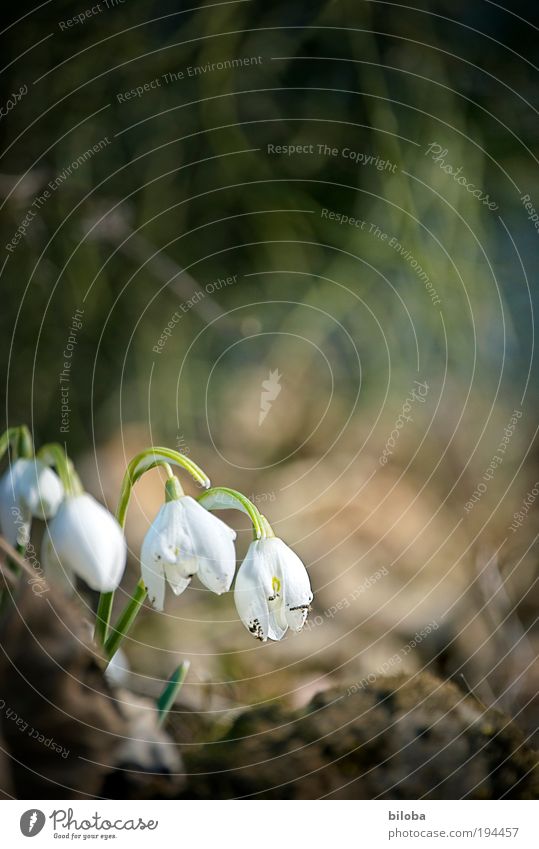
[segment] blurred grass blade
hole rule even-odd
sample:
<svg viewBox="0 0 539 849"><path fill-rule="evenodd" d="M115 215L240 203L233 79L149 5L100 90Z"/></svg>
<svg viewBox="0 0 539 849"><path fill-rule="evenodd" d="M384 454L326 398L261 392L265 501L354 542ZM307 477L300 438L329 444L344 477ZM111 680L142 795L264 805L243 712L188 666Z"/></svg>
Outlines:
<svg viewBox="0 0 539 849"><path fill-rule="evenodd" d="M190 665L190 661L186 660L179 665L169 679L168 682L157 700L157 707L159 714L159 725L164 722L186 678Z"/></svg>

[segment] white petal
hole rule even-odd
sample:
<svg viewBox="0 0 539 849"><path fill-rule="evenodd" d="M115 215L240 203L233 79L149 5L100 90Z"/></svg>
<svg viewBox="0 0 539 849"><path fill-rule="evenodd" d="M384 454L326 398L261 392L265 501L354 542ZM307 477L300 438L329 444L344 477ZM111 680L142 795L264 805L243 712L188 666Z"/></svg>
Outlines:
<svg viewBox="0 0 539 849"><path fill-rule="evenodd" d="M282 628L290 627L293 631L299 631L305 623L313 596L310 585L309 577L304 565L298 556L279 537L260 540L260 546L263 550L268 568L279 583L278 591L281 602L280 606L276 603L270 603L270 609L275 608L275 615L278 625Z"/></svg>
<svg viewBox="0 0 539 849"><path fill-rule="evenodd" d="M148 531L143 544L143 559L146 567L158 568L158 564L163 564L165 576L174 592L178 595L186 589L192 576L198 572L202 582L210 589L219 594L228 590L233 579L235 568L235 551L233 541L236 533L219 519L213 516L192 498L185 496L163 504Z"/></svg>
<svg viewBox="0 0 539 849"><path fill-rule="evenodd" d="M282 612L280 609L274 612L270 610L269 627L268 635L270 639L277 641L281 640L285 635L288 628L288 625L284 616L282 616Z"/></svg>
<svg viewBox="0 0 539 849"><path fill-rule="evenodd" d="M152 525L156 540L160 539L162 554L168 563L177 564L179 577L189 578L197 571L201 580L208 588L219 594L229 589L233 579L236 565L234 544L235 532L219 519L207 511L192 498L186 496L167 503L162 507Z"/></svg>
<svg viewBox="0 0 539 849"><path fill-rule="evenodd" d="M233 580L236 566L236 559L234 541L236 534L231 528L193 499L187 496L180 499L186 520L185 529L188 539L186 543L188 552L197 559L199 577L202 583L215 593L221 594L229 590Z"/></svg>
<svg viewBox="0 0 539 849"><path fill-rule="evenodd" d="M122 649L118 649L111 659L104 673L105 677L111 685L119 687L126 687L129 680L130 669L128 661L126 656Z"/></svg>
<svg viewBox="0 0 539 849"><path fill-rule="evenodd" d="M283 586L279 555L280 553L279 541L275 538L261 539L256 544L256 548L259 553L259 557L264 564L263 568L268 576L265 578L269 612L269 628L268 635L270 639L277 641L283 639L288 628L288 624L285 614L283 600Z"/></svg>
<svg viewBox="0 0 539 849"><path fill-rule="evenodd" d="M57 586L69 595L73 595L76 588L76 579L74 573L68 568L62 565L57 556L53 546L47 528L43 538L41 552L41 559L45 574L48 582Z"/></svg>
<svg viewBox="0 0 539 849"><path fill-rule="evenodd" d="M34 517L42 519L52 518L56 513L64 497L64 488L59 478L53 471L40 461L35 458L27 462L18 484L18 492L20 501L27 505Z"/></svg>
<svg viewBox="0 0 539 849"><path fill-rule="evenodd" d="M198 575L201 581L208 589L217 594L220 595L229 590L233 581L236 567L236 556L234 544L231 538L220 541L222 542L219 556L212 559L205 557L198 557Z"/></svg>
<svg viewBox="0 0 539 849"><path fill-rule="evenodd" d="M166 564L165 571L166 578L171 588L175 595L179 595L184 592L191 582L191 577L185 577L184 573L186 568L186 563L180 564ZM196 564L192 563L194 571L190 574L193 574L196 570Z"/></svg>
<svg viewBox="0 0 539 849"><path fill-rule="evenodd" d="M234 540L236 537L236 532L220 519L195 500L189 496L184 496L180 501L188 516L189 526L195 529L195 531L204 534L204 531L211 532L218 534L222 533Z"/></svg>
<svg viewBox="0 0 539 849"><path fill-rule="evenodd" d="M196 570L196 563L190 572L186 571L187 565L184 560L179 563L180 551L178 542L182 535L183 514L176 501L171 501L163 505L146 533L141 549L141 569L142 577L148 591L149 600L156 609L160 611L164 610L164 603L166 583L165 575L176 595L183 592L189 583L191 574Z"/></svg>
<svg viewBox="0 0 539 849"><path fill-rule="evenodd" d="M188 536L185 529L186 517L180 500L164 503L150 527L145 538L146 549L151 552L156 561L164 561L166 570L169 564L177 567L178 574L184 578L189 578L198 571L198 564L195 557L191 554Z"/></svg>
<svg viewBox="0 0 539 849"><path fill-rule="evenodd" d="M148 599L155 609L161 612L164 608L165 586L165 574L164 570L165 566L163 560L157 560L153 555L153 548L147 545L148 534L143 543L141 550L141 576L148 593Z"/></svg>
<svg viewBox="0 0 539 849"><path fill-rule="evenodd" d="M60 506L56 515L49 525L49 538L58 558L64 567L75 572L93 589L103 592L108 592L117 588L122 576L126 559L126 543L121 529L115 518L89 494L84 493L80 495L67 497Z"/></svg>
<svg viewBox="0 0 539 849"><path fill-rule="evenodd" d="M283 590L283 598L284 616L289 627L295 631L300 631L306 620L313 597L308 573L301 559L280 539L275 539L277 553Z"/></svg>
<svg viewBox="0 0 539 849"><path fill-rule="evenodd" d="M294 631L300 631L303 627L308 616L310 605L305 605L293 609L285 608L285 615L288 626Z"/></svg>
<svg viewBox="0 0 539 849"><path fill-rule="evenodd" d="M234 561L230 559L211 562L205 559L199 561L199 577L202 583L211 591L219 595L229 591L234 577L236 563L234 550Z"/></svg>
<svg viewBox="0 0 539 849"><path fill-rule="evenodd" d="M9 468L0 480L0 527L5 538L13 546L18 544L26 545L30 536L31 515L28 507L20 502L19 491L20 481L24 474L29 460L17 459Z"/></svg>
<svg viewBox="0 0 539 849"><path fill-rule="evenodd" d="M254 541L250 546L246 557L238 571L234 592L235 603L240 617L243 623L253 636L265 642L269 636L278 633L273 629L270 635L270 619L268 599L272 594L272 577L267 568L267 562L263 551L260 547L260 541Z"/></svg>

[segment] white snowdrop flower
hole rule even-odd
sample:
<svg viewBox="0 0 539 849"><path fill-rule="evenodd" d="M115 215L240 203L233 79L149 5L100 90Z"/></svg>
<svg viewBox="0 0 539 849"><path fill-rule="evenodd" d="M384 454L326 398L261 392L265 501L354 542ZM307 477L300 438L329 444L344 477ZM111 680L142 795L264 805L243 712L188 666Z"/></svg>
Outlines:
<svg viewBox="0 0 539 849"><path fill-rule="evenodd" d="M20 459L14 462L0 480L0 526L5 537L12 544L26 544L29 538L31 518L48 519L55 515L64 497L64 489L58 476L47 466L38 459Z"/></svg>
<svg viewBox="0 0 539 849"><path fill-rule="evenodd" d="M307 571L301 560L281 539L273 537L252 541L246 557L238 571L235 587L235 603L241 619L247 629L258 639L266 641L268 637L273 640L281 640L289 627L295 631L300 631L306 620L313 596Z"/></svg>
<svg viewBox="0 0 539 849"><path fill-rule="evenodd" d="M50 519L54 517L64 498L64 488L58 475L41 461L32 459L20 461L26 464L20 479L19 492L20 498L30 509L32 516L41 519Z"/></svg>
<svg viewBox="0 0 539 849"><path fill-rule="evenodd" d="M27 505L20 502L19 491L20 480L24 470L24 460L16 460L0 480L0 527L5 538L13 546L18 544L26 545L29 539L31 522L31 512Z"/></svg>
<svg viewBox="0 0 539 849"><path fill-rule="evenodd" d="M69 583L73 583L73 575L78 575L93 589L100 592L110 592L116 589L121 580L125 566L127 552L125 539L120 526L114 516L87 492L77 495L67 496L60 506L55 516L49 524L44 537L42 551L42 561L46 569L63 576Z"/></svg>
<svg viewBox="0 0 539 849"><path fill-rule="evenodd" d="M175 595L179 595L187 588L193 575L197 574L203 584L215 593L221 594L229 590L234 576L236 562L234 542L236 535L234 531L189 496L181 496L165 503L161 508L146 535L141 548L141 575L148 591L149 600L156 609L162 611L164 607L165 585L167 580Z"/></svg>

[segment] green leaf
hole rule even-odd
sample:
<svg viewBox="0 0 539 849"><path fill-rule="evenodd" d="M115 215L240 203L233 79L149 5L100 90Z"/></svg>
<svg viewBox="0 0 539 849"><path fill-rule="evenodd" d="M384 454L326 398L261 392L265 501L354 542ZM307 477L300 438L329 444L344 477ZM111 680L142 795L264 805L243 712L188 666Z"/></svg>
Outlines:
<svg viewBox="0 0 539 849"><path fill-rule="evenodd" d="M159 714L159 725L164 722L186 678L190 665L189 660L184 660L176 669L171 676L156 703Z"/></svg>

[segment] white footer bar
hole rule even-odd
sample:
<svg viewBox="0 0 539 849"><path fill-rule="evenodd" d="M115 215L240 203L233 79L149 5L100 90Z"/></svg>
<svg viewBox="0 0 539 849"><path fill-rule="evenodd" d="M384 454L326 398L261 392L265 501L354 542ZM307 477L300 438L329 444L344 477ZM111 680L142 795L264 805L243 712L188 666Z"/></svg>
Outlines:
<svg viewBox="0 0 539 849"><path fill-rule="evenodd" d="M68 844L93 845L172 847L187 845L202 849L232 845L269 849L282 846L307 845L311 849L333 849L338 841L352 848L405 847L476 847L530 848L539 844L537 834L537 803L533 801L432 801L428 802L342 801L80 801L10 801L0 801L1 845L9 848L63 846Z"/></svg>

